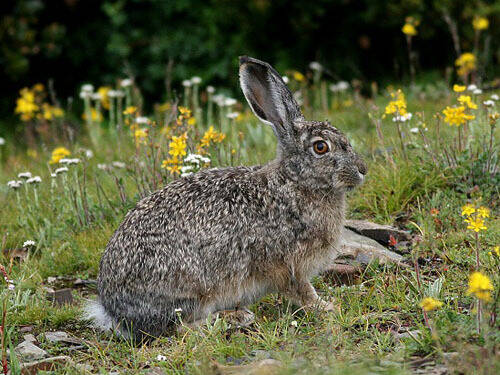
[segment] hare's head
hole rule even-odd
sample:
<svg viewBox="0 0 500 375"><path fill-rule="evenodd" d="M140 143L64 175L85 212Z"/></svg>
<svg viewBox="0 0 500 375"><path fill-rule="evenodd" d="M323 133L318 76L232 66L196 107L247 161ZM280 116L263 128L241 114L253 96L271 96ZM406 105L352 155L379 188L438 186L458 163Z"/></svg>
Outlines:
<svg viewBox="0 0 500 375"><path fill-rule="evenodd" d="M342 190L351 189L360 184L363 180L367 170L364 162L353 150L347 138L337 129L328 122L306 121L303 116L297 103L281 77L269 64L243 55L240 59L240 82L243 92L255 115L262 121L271 126L278 140L277 158L288 177L303 187L314 189L331 189Z"/></svg>

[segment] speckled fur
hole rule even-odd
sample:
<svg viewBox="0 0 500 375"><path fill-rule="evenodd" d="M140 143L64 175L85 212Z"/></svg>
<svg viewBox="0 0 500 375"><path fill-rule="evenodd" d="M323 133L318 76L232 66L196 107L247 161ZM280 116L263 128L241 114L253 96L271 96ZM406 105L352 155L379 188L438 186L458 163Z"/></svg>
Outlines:
<svg viewBox="0 0 500 375"><path fill-rule="evenodd" d="M131 332L136 339L147 335L158 336L169 332L180 315L185 322L200 319L212 312L248 305L267 293L275 291L281 292L298 304L308 306L320 301L309 280L334 260L337 255L336 247L344 217L346 191L362 181L366 168L342 134L328 123L305 121L290 93L275 70L259 60L243 57L240 61L240 77L244 93L253 110L260 119L272 126L278 138L277 159L263 166L210 169L176 180L138 203L127 215L110 240L101 260L98 286L101 317L93 316L99 321L111 322L124 334ZM328 142L332 150L320 158L312 150L312 142L319 137Z"/></svg>

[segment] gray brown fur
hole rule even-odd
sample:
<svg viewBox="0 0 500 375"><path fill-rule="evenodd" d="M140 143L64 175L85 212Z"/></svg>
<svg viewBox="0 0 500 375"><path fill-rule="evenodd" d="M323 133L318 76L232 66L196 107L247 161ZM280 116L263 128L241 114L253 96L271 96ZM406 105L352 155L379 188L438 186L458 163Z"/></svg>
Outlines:
<svg viewBox="0 0 500 375"><path fill-rule="evenodd" d="M307 307L318 306L329 309L331 305L319 299L309 279L331 264L337 255L337 243L344 220L345 192L361 183L367 168L342 134L328 123L305 121L297 104L278 73L266 63L244 56L240 60L240 79L243 91L254 112L262 121L271 125L278 139L277 158L264 166L209 169L177 180L142 200L127 215L109 242L101 260L98 287L100 305L95 305L93 317L105 327L114 328L121 324L122 333L128 330L137 338L147 335L157 336L170 332L179 314L185 322L202 319L212 312L248 305L269 292L279 291L299 305ZM331 151L320 157L311 148L316 138L329 142Z"/></svg>

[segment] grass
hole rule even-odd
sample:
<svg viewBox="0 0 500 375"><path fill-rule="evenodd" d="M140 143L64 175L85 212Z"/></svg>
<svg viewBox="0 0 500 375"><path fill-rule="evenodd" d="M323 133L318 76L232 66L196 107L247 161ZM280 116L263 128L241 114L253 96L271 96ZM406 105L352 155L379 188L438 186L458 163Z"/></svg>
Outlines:
<svg viewBox="0 0 500 375"><path fill-rule="evenodd" d="M306 117L312 119L327 118L346 133L356 149L369 164L367 183L349 196L349 216L398 226L410 231L416 240L404 255L409 262L419 259L421 283L419 287L414 268L372 264L350 285L341 285L332 276L319 276L314 281L315 286L325 298L336 298L342 310L337 314L305 313L278 295L270 295L250 307L256 316L255 325L244 329L236 329L220 319L199 329L159 339L146 346L136 346L96 331L80 317L80 307L86 297L95 293L95 287L73 288L76 304L58 308L46 299L45 292L49 277L63 277L56 281L56 287L71 286L74 279L96 279L101 255L109 238L126 213L142 195L167 183L173 178L160 164L167 157L171 136L188 132L187 149L193 153L209 124L226 134L225 139L204 149L215 166L264 163L274 157L275 140L271 130L256 121L245 106L236 105L241 113L235 121L224 117L226 109L214 109L214 118L206 118L207 104L192 107L196 124L188 124L188 117L175 126L176 108L153 115L159 122L147 125L149 133L143 145L128 130L136 115L126 117L125 131L119 134L106 118L98 123L85 125L69 117L49 123L56 140L45 138L38 123L37 141L25 148L9 143L2 149L2 165L0 171L0 229L4 249L17 249L29 238L36 242L22 261L11 259L9 251L4 252L1 259L15 285L14 290L2 289L1 296L6 308L6 343L13 347L22 340L21 326L31 325L35 334L51 330L63 330L86 340L84 349L68 353L63 347L41 343L51 355L69 354L74 361L53 373L79 373L83 371L77 364L91 364L94 372L146 373L148 367L160 367L170 374L234 373L240 364L248 364L263 356L281 360L283 374L393 374L409 373L423 363L445 365L451 373L496 373L500 370L498 321L491 327L487 321L499 311L497 302L484 305L482 331L477 334L474 296L466 295L468 274L475 268L475 240L460 214L464 203L474 202L492 209L487 228L479 237L481 270L492 278L494 285L493 297L498 301L498 273L500 260L492 248L500 243L498 173L477 173L489 161L498 156L498 133L492 133L494 148L489 151L487 146L491 128L485 108L477 110L475 120L469 124L468 147L461 150L456 147L457 130L431 117L456 101L456 95L440 83L405 89L409 109L416 115L410 124L404 124L406 154L401 150L395 124L389 118L382 120L383 144L378 136L373 120L381 118L389 97L383 94L367 100L349 92L328 96L328 110L320 109L306 100L316 97L318 88L291 83L303 94ZM84 162L69 168L69 172L51 179L47 171L50 150L62 144ZM16 192L6 187L7 182L26 169L44 179L38 187L24 186ZM444 302L442 309L428 313L432 330L426 326L419 302L425 296L432 296ZM457 153L457 166L447 163L443 155L445 149ZM126 168L99 169L98 164L125 161ZM394 333L419 330L420 334L397 339ZM418 127L429 140L409 131L410 127ZM169 136L162 133L164 118L168 118ZM68 137L68 129L78 129L77 137ZM93 158L84 157L86 149L93 150Z"/></svg>

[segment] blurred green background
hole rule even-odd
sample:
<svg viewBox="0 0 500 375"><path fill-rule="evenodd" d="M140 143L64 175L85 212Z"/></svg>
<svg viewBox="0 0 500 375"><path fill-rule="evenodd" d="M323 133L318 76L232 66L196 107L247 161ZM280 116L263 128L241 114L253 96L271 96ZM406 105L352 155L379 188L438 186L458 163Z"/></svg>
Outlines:
<svg viewBox="0 0 500 375"><path fill-rule="evenodd" d="M270 62L283 72L289 69L307 70L309 62L318 60L326 69L326 76L333 80L360 80L368 89L371 82L385 83L393 81L407 82L409 75L406 39L400 29L409 15L419 20L418 35L412 39L416 58L418 79L454 78L444 73L453 66L457 56L446 17L456 24L462 51L472 51L474 40L472 16L479 15L488 17L490 24L481 40L485 69L482 73L485 79L492 80L498 72L500 29L499 25L500 1L424 0L321 0L307 1L271 0L179 0L158 1L148 0L50 0L8 0L0 2L1 19L0 28L0 79L4 93L0 99L0 115L4 118L2 128L12 119L16 96L21 88L39 82L46 83L52 78L55 91L59 97L76 96L82 83L111 84L118 78L133 77L147 98L157 102L166 98L166 82L180 94L181 81L194 75L202 76L204 84L236 88L237 55L248 54Z"/></svg>

